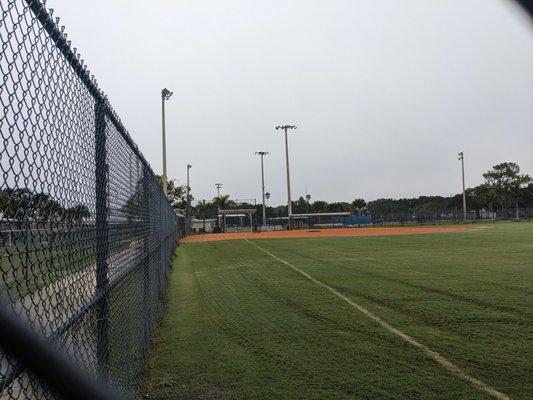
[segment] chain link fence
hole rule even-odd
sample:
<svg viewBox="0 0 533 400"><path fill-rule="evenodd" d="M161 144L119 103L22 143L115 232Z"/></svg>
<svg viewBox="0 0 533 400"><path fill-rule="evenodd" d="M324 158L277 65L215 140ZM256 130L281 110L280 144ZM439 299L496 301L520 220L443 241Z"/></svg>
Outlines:
<svg viewBox="0 0 533 400"><path fill-rule="evenodd" d="M141 396L150 337L162 307L168 265L177 241L177 220L153 172L104 96L50 8L35 0L0 0L0 7L0 259L0 307L16 315L22 323L89 376L113 389L117 398L137 398ZM21 359L6 343L0 342L0 399L47 399L60 397L45 380L31 372L41 359ZM3 338L10 325L2 322L0 329ZM69 386L69 377L65 376L64 385ZM29 342L25 344L30 350L34 344Z"/></svg>

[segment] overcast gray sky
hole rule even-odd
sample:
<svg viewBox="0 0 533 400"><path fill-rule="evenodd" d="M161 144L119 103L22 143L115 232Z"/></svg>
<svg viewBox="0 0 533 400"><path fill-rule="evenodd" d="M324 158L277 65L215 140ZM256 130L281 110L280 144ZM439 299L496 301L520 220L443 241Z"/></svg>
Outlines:
<svg viewBox="0 0 533 400"><path fill-rule="evenodd" d="M260 163L254 151L265 150L272 154L265 159L266 187L272 195L271 204L282 204L286 198L283 137L273 126L286 123L299 126L289 138L293 198L303 195L306 184L313 200L350 201L355 197L376 198L458 193L460 189L460 166L455 153L464 150L467 186L480 184L482 172L497 162L517 161L524 171L533 174L533 26L509 0L486 0L218 1L49 0L47 5L53 9L94 75L156 173L161 171L160 89L167 87L175 93L167 105L168 175L184 182L187 162L192 164L191 185L196 199L214 197L216 181L224 183L223 192L234 198L260 198Z"/></svg>

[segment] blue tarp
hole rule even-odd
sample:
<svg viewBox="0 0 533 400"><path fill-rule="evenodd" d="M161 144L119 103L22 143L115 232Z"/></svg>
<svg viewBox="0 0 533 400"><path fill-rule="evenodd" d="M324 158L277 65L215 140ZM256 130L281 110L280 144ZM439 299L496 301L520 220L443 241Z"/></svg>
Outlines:
<svg viewBox="0 0 533 400"><path fill-rule="evenodd" d="M372 224L372 219L370 215L363 215L359 216L355 215L350 215L348 216L337 216L333 217L333 223L338 223L346 225L359 225Z"/></svg>

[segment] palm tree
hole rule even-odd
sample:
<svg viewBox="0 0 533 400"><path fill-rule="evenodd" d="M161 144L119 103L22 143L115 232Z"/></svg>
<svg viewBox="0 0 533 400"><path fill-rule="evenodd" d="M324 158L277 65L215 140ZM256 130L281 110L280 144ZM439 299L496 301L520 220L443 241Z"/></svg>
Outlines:
<svg viewBox="0 0 533 400"><path fill-rule="evenodd" d="M202 200L197 203L196 208L200 213L203 219L203 228L205 232L205 227L206 213L212 206L212 204L211 203L206 201L207 200Z"/></svg>
<svg viewBox="0 0 533 400"><path fill-rule="evenodd" d="M352 203L352 207L358 214L357 226L360 227L360 218L362 211L366 209L366 205L367 205L365 200L361 198L355 198Z"/></svg>
<svg viewBox="0 0 533 400"><path fill-rule="evenodd" d="M360 198L356 198L352 203L352 208L359 213L357 214L361 216L361 212L366 208L366 202L364 199Z"/></svg>
<svg viewBox="0 0 533 400"><path fill-rule="evenodd" d="M229 195L220 195L220 196L213 198L213 204L218 207L219 210L223 208L228 205L230 201L229 199Z"/></svg>
<svg viewBox="0 0 533 400"><path fill-rule="evenodd" d="M226 206L228 206L230 202L229 197L229 195L221 195L214 198L213 199L213 205L219 209L217 210L220 210ZM221 226L220 215L219 216L219 227L223 228L225 232L225 224L224 227Z"/></svg>

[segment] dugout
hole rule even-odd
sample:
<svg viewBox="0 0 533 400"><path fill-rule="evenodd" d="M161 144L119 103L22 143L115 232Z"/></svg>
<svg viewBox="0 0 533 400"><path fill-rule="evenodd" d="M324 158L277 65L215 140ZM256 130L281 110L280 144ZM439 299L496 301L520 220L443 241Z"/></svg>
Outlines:
<svg viewBox="0 0 533 400"><path fill-rule="evenodd" d="M254 216L256 212L256 209L246 208L240 208L242 209L237 209L219 210L218 213L219 220L221 221L221 227L223 232L229 232L252 231L254 230Z"/></svg>

